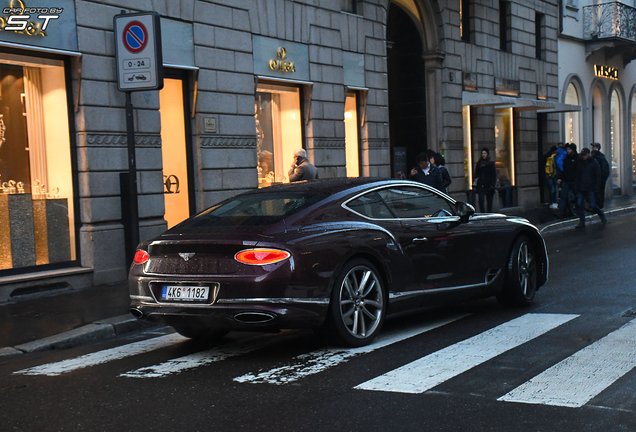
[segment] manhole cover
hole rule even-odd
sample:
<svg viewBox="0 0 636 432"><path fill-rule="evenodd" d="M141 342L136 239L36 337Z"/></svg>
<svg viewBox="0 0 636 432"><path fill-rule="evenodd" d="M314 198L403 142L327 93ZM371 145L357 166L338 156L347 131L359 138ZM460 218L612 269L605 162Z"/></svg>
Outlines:
<svg viewBox="0 0 636 432"><path fill-rule="evenodd" d="M636 317L636 309L632 309L627 311L622 314L622 317L632 318Z"/></svg>

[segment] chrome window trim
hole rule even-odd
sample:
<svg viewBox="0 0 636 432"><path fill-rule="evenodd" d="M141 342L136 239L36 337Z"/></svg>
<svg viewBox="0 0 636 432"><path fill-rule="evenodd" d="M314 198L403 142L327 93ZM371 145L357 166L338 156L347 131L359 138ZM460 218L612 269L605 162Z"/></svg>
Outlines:
<svg viewBox="0 0 636 432"><path fill-rule="evenodd" d="M350 208L347 204L352 201L357 199L363 195L380 190L393 187L402 187L400 186L416 187L423 189L436 195L448 201L453 205L456 205L457 201L451 197L427 185L416 182L399 182L388 185L382 185L371 188L359 193L351 198L348 199L341 204L341 207L365 219L373 221L391 221L412 220L419 220L423 219L432 223L436 223L430 219L441 219L438 217L429 217L407 218L372 218L364 215ZM459 221L459 216L452 216L458 218Z"/></svg>

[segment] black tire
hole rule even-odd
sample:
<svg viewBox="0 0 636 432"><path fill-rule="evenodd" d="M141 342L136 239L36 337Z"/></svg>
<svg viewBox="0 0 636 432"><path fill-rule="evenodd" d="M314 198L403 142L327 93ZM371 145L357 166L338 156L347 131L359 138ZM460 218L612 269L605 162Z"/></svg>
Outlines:
<svg viewBox="0 0 636 432"><path fill-rule="evenodd" d="M506 271L506 275L504 283L504 288L497 298L501 304L513 306L526 306L532 303L537 289L538 279L538 275L537 258L535 254L533 245L528 238L524 236L520 236L516 240L511 250Z"/></svg>
<svg viewBox="0 0 636 432"><path fill-rule="evenodd" d="M384 283L380 273L374 265L363 259L354 259L345 264L335 282L332 292L327 320L322 330L328 342L349 347L358 347L366 345L372 342L381 330L387 310L387 298Z"/></svg>
<svg viewBox="0 0 636 432"><path fill-rule="evenodd" d="M173 326L176 332L185 337L193 339L198 340L214 341L219 340L229 333L229 331L223 330L214 330L202 327L198 327L183 325L178 326Z"/></svg>

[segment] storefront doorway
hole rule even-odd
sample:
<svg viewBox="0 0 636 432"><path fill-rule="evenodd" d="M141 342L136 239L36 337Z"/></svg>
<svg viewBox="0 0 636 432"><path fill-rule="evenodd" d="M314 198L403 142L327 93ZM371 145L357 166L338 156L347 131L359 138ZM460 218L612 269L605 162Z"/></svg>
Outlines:
<svg viewBox="0 0 636 432"><path fill-rule="evenodd" d="M389 126L392 167L392 177L408 176L410 169L415 163L416 155L428 149L427 134L425 71L424 59L422 59L423 47L421 36L412 18L400 5L392 2L389 8L387 24L387 54L389 109Z"/></svg>
<svg viewBox="0 0 636 432"><path fill-rule="evenodd" d="M192 182L193 175L190 152L189 109L187 102L187 77L175 72L166 74L163 88L160 92L160 109L164 190L165 218L169 229L184 220L195 212Z"/></svg>

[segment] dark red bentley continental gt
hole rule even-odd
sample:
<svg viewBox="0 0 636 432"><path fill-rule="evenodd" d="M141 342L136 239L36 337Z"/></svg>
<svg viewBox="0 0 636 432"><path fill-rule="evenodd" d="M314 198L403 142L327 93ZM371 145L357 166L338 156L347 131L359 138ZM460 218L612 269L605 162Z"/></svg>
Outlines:
<svg viewBox="0 0 636 432"><path fill-rule="evenodd" d="M130 271L129 282L132 314L138 318L168 324L187 337L218 337L232 330L271 331L286 328L316 328L338 345L361 346L369 343L378 335L386 315L493 295L505 304L524 305L532 302L536 291L547 281L548 259L544 242L537 228L524 219L497 214L475 214L474 208L421 184L409 181L357 178L320 180L269 187L242 194L214 206L190 218L159 236L139 245Z"/></svg>

